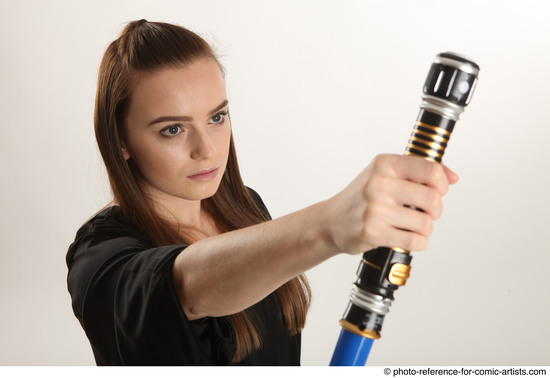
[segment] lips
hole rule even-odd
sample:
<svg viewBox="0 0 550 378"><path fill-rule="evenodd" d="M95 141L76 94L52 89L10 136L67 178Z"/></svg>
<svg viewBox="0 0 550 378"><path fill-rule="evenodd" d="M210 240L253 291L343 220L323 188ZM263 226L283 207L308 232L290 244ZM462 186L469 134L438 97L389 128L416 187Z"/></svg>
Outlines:
<svg viewBox="0 0 550 378"><path fill-rule="evenodd" d="M214 179L218 174L218 168L212 168L208 169L205 169L198 172L192 175L188 176L188 178L193 180L200 181L208 181Z"/></svg>

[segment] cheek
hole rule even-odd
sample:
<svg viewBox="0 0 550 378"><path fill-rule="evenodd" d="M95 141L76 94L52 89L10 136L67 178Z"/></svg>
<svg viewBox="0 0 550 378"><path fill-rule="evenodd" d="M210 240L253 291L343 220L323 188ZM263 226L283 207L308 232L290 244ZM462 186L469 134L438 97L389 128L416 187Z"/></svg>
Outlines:
<svg viewBox="0 0 550 378"><path fill-rule="evenodd" d="M229 152L229 151L231 136L231 130L232 129L228 128L224 130L224 131L219 137L216 143L216 147L219 154L223 155L226 160Z"/></svg>
<svg viewBox="0 0 550 378"><path fill-rule="evenodd" d="M223 128L223 143L225 147L225 150L228 150L229 148L231 138L232 134L232 128L231 123L232 122L228 121L227 127Z"/></svg>
<svg viewBox="0 0 550 378"><path fill-rule="evenodd" d="M134 163L139 170L146 178L151 179L155 176L160 176L169 175L175 165L174 162L178 160L178 155L182 152L174 146L171 146L146 139L140 141L136 140L134 144L131 147L131 152Z"/></svg>

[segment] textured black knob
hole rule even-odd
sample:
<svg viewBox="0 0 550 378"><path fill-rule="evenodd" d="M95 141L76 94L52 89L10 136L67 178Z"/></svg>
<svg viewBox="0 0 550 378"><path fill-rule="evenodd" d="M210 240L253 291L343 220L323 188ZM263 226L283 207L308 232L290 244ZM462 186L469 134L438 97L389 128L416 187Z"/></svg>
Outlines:
<svg viewBox="0 0 550 378"><path fill-rule="evenodd" d="M476 84L479 71L479 66L471 60L461 55L455 53L445 52L437 55L430 69L423 88L424 95L436 97L441 100L445 100L457 105L464 106L468 104L473 93Z"/></svg>

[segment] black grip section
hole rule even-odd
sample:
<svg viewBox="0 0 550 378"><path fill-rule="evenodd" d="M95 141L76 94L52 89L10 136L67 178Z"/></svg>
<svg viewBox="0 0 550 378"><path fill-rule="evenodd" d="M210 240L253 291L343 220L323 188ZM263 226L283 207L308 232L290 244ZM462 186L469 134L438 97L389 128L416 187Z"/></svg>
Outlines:
<svg viewBox="0 0 550 378"><path fill-rule="evenodd" d="M394 251L393 249L385 247L379 247L379 248L363 253L363 259L358 268L356 286L363 290L392 300L394 299L393 292L400 286L390 282L389 278L392 267L397 263L409 266L413 257L408 254Z"/></svg>
<svg viewBox="0 0 550 378"><path fill-rule="evenodd" d="M394 300L393 292L398 289L400 285L391 282L392 271L396 265L405 266L409 269L412 258L409 254L396 251L390 248L382 247L363 253L363 259L358 270L355 286L363 292L381 297L377 301ZM379 338L385 316L383 311L378 312L366 309L360 298L350 302L343 316L343 320L357 327L360 332L369 331L369 334Z"/></svg>

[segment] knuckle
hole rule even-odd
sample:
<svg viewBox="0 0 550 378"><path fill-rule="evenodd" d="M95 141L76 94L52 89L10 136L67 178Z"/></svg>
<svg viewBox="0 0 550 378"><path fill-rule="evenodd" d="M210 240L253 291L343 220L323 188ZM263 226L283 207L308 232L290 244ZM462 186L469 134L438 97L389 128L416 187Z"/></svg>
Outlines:
<svg viewBox="0 0 550 378"><path fill-rule="evenodd" d="M381 234L376 228L365 226L361 228L357 241L357 245L361 246L360 250L361 249L365 250L365 248L369 249L373 247L378 246Z"/></svg>
<svg viewBox="0 0 550 378"><path fill-rule="evenodd" d="M374 232L372 227L367 227L369 226L365 225L361 228L359 236L362 242L371 242L376 239L376 236Z"/></svg>
<svg viewBox="0 0 550 378"><path fill-rule="evenodd" d="M374 170L379 171L386 171L392 167L395 163L395 162L397 155L391 154L379 154L375 156L373 160L373 164Z"/></svg>
<svg viewBox="0 0 550 378"><path fill-rule="evenodd" d="M416 249L413 250L419 251L423 251L427 249L428 245L428 239L426 238L419 238L416 242Z"/></svg>
<svg viewBox="0 0 550 378"><path fill-rule="evenodd" d="M415 240L415 234L411 232L407 232L404 238L403 243L405 249L411 251L418 250L417 247L418 243Z"/></svg>
<svg viewBox="0 0 550 378"><path fill-rule="evenodd" d="M386 192L389 184L389 178L387 175L379 174L373 174L369 179L366 184L364 188L364 196L366 200L372 202L376 200L380 194Z"/></svg>
<svg viewBox="0 0 550 378"><path fill-rule="evenodd" d="M378 212L376 206L370 206L365 210L362 222L362 226L360 230L359 237L363 242L371 243L377 243L381 236L379 219Z"/></svg>
<svg viewBox="0 0 550 378"><path fill-rule="evenodd" d="M421 234L414 232L409 231L401 233L400 239L400 243L395 245L407 250L412 251L422 251L426 249L428 241L428 237Z"/></svg>
<svg viewBox="0 0 550 378"><path fill-rule="evenodd" d="M421 234L426 236L430 236L433 230L433 225L432 218L426 214L422 214L421 220L420 225L421 223Z"/></svg>
<svg viewBox="0 0 550 378"><path fill-rule="evenodd" d="M426 197L425 201L427 206L423 208L425 209L429 209L430 213L436 217L440 215L441 206L442 202L441 195L436 190L432 189L427 191Z"/></svg>
<svg viewBox="0 0 550 378"><path fill-rule="evenodd" d="M426 249L428 244L428 240L427 237L424 237L419 235L411 234L409 242L409 250L414 251L422 251Z"/></svg>
<svg viewBox="0 0 550 378"><path fill-rule="evenodd" d="M363 189L363 195L365 200L369 201L373 199L375 194L376 194L376 188L374 188L375 184L372 177L367 180Z"/></svg>
<svg viewBox="0 0 550 378"><path fill-rule="evenodd" d="M371 229L375 228L376 224L377 215L376 206L368 206L365 210L363 217L362 224L363 233L368 232L367 230L371 230Z"/></svg>
<svg viewBox="0 0 550 378"><path fill-rule="evenodd" d="M374 164L379 164L387 162L391 155L389 154L379 154L375 156L373 160L376 163Z"/></svg>
<svg viewBox="0 0 550 378"><path fill-rule="evenodd" d="M440 181L443 175L442 166L441 168L440 164L431 163L429 164L428 165L428 178L431 182L435 182L433 183Z"/></svg>
<svg viewBox="0 0 550 378"><path fill-rule="evenodd" d="M437 220L441 218L443 212L443 208L441 200L438 205L434 208L432 212L432 216L433 220Z"/></svg>
<svg viewBox="0 0 550 378"><path fill-rule="evenodd" d="M445 173L442 164L431 164L431 170L429 174L429 180L432 185L436 188L441 195L443 195L447 192L449 184Z"/></svg>

